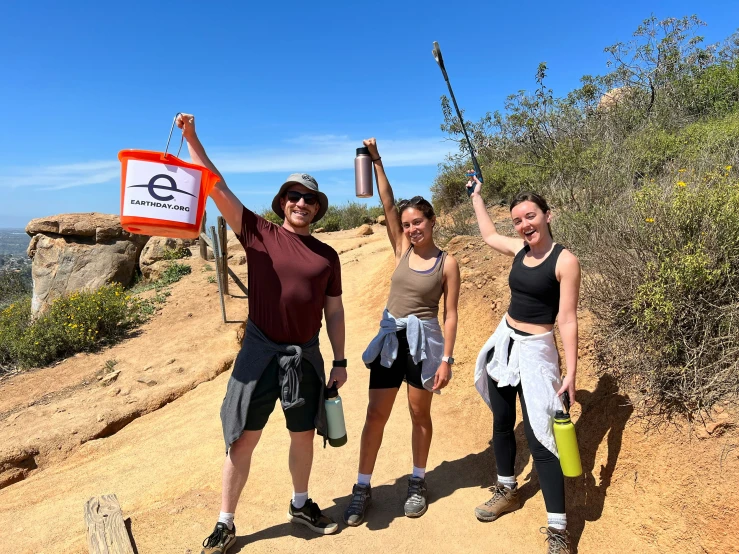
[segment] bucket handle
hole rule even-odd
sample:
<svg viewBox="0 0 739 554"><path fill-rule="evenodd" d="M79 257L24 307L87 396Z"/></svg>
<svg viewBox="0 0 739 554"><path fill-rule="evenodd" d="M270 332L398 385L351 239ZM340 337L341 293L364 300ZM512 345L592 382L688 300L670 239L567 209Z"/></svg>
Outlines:
<svg viewBox="0 0 739 554"><path fill-rule="evenodd" d="M165 157L167 154L171 138L178 116L182 114L179 111L174 117L172 125L169 134L167 142L164 153ZM176 157L179 158L181 150L184 140L184 133L181 137L180 143Z"/></svg>

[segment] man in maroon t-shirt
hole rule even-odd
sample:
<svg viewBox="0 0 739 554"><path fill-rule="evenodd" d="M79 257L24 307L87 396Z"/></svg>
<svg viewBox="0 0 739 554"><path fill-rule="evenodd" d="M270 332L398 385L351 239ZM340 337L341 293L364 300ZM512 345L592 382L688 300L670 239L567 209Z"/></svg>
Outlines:
<svg viewBox="0 0 739 554"><path fill-rule="evenodd" d="M323 217L329 202L310 174L291 174L273 200L272 208L284 221L281 227L271 223L244 207L231 191L207 155L196 134L193 115L181 114L176 120L186 139L193 162L208 168L221 178L210 194L218 208L245 248L249 270L249 318L242 348L237 357L221 410L221 416L227 453L224 463L221 513L213 533L204 540L202 554L224 554L235 541L234 511L248 477L252 454L277 400L281 402L291 439L289 464L294 490L287 515L290 521L303 524L320 534L331 534L339 528L308 496L308 484L313 458L313 441L316 429L325 436L324 386L342 386L347 378L344 354L345 333L340 260L334 249L310 235L309 225ZM318 335L323 314L334 355L331 373L326 383L318 344Z"/></svg>

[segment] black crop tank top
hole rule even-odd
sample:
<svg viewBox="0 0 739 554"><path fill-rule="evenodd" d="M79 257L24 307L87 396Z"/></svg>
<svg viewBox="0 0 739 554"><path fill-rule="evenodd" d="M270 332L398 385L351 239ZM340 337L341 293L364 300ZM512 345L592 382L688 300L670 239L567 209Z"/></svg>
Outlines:
<svg viewBox="0 0 739 554"><path fill-rule="evenodd" d="M557 280L555 272L557 260L564 247L559 244L555 244L551 252L543 262L534 267L525 266L522 260L531 247L527 244L515 255L509 276L509 285L511 292L511 300L508 313L515 320L528 323L543 324L554 324L559 310L560 292L560 284Z"/></svg>

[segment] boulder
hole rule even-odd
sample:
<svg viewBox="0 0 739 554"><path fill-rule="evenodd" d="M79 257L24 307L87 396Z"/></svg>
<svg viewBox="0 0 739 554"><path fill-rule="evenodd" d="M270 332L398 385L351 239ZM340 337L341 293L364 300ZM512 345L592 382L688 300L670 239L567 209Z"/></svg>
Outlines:
<svg viewBox="0 0 739 554"><path fill-rule="evenodd" d="M367 224L363 225L357 229L357 236L365 236L372 235L374 232L371 226Z"/></svg>
<svg viewBox="0 0 739 554"><path fill-rule="evenodd" d="M600 98L597 109L603 111L607 110L615 106L627 96L631 91L629 87L621 87L612 89L607 92Z"/></svg>
<svg viewBox="0 0 739 554"><path fill-rule="evenodd" d="M92 213L80 213L60 214L53 216L33 219L26 226L26 233L32 237L37 234L74 236L78 237L93 238L95 243L99 243L119 238L129 239L135 237L142 241L142 246L149 238L142 235L134 235L123 230L120 224L119 216L111 214Z"/></svg>
<svg viewBox="0 0 739 554"><path fill-rule="evenodd" d="M246 254L244 249L236 235L233 231L229 230L227 233L227 239L228 257L229 265L242 265L246 264Z"/></svg>
<svg viewBox="0 0 739 554"><path fill-rule="evenodd" d="M34 219L26 226L26 231L32 238L28 250L29 256L33 258L32 266L33 292L32 308L34 315L45 311L53 300L80 290L93 290L107 284L115 282L127 286L133 278L138 258L149 237L128 233L121 228L118 216L98 213L77 213Z"/></svg>
<svg viewBox="0 0 739 554"><path fill-rule="evenodd" d="M167 253L173 250L178 250L189 247L194 241L185 239L162 237L152 237L146 244L141 252L139 264L142 274L146 280L152 281L158 279L168 264Z"/></svg>
<svg viewBox="0 0 739 554"><path fill-rule="evenodd" d="M313 230L313 233L321 233L325 232L325 228L321 227L320 227Z"/></svg>
<svg viewBox="0 0 739 554"><path fill-rule="evenodd" d="M377 219L377 223L381 225L386 226L386 218L384 215L380 215Z"/></svg>
<svg viewBox="0 0 739 554"><path fill-rule="evenodd" d="M246 254L244 249L235 233L229 229L227 232L227 243L228 261L229 265L242 265L246 264ZM207 260L212 261L215 259L211 248L206 246Z"/></svg>

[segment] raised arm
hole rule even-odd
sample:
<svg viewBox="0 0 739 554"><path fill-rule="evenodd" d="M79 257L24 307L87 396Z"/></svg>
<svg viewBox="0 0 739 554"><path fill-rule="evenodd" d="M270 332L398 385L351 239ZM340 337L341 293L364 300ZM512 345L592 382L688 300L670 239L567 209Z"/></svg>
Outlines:
<svg viewBox="0 0 739 554"><path fill-rule="evenodd" d="M375 138L371 138L363 141L363 143L369 150L373 162L378 191L385 214L388 237L395 253L396 263L400 260L401 256L410 245L408 240L403 232L393 193L392 188L387 178L377 146Z"/></svg>
<svg viewBox="0 0 739 554"><path fill-rule="evenodd" d="M203 166L217 175L220 179L213 188L210 194L227 223L235 233L240 234L242 227L242 221L243 205L228 187L222 175L208 157L203 146L196 133L195 128L194 116L190 114L180 114L177 118L177 126L181 128L188 145L188 149L193 163Z"/></svg>
<svg viewBox="0 0 739 554"><path fill-rule="evenodd" d="M579 261L570 251L564 249L558 258L555 272L560 284L560 304L557 322L565 353L566 375L561 387L557 394L561 395L568 390L571 402L575 403L576 379L578 356L578 331L577 308L581 278L581 273Z"/></svg>
<svg viewBox="0 0 739 554"><path fill-rule="evenodd" d="M524 241L519 238L507 237L498 233L485 205L480 193L481 189L481 184L477 177L473 176L471 180L466 184L468 188L475 186L471 198L481 234L484 241L495 250L505 255L514 256L524 247Z"/></svg>

